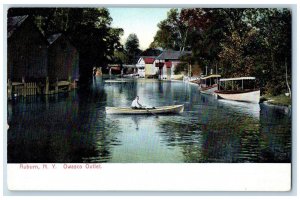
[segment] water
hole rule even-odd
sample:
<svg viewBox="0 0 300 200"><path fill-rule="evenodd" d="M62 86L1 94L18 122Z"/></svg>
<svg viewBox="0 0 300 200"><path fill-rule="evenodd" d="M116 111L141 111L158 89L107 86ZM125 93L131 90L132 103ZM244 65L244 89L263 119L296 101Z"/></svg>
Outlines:
<svg viewBox="0 0 300 200"><path fill-rule="evenodd" d="M8 163L80 163L84 162L97 163L105 162L122 163L181 163L185 162L198 163L242 163L249 162L262 163L266 162L279 163L291 161L291 116L282 110L262 104L249 104L215 99L211 96L200 94L196 86L180 82L159 82L155 80L141 80L123 83L106 83L102 78L98 78L93 81L88 89L80 89L69 93L50 96L46 96L21 98L8 103L8 120L10 128L7 134L8 144ZM140 95L140 102L145 105L152 106L158 106L178 104L184 104L185 109L183 113L178 115L146 116L127 116L105 115L105 106L129 106L136 95Z"/></svg>

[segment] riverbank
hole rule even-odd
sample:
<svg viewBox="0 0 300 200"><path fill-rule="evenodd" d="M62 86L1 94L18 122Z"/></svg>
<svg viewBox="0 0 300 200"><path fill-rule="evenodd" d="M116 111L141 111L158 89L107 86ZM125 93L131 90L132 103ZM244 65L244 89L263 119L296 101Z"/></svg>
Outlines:
<svg viewBox="0 0 300 200"><path fill-rule="evenodd" d="M265 102L272 105L280 106L284 106L288 107L291 106L292 100L289 96L286 96L282 94L283 95L274 96L268 95L264 95L261 97L261 101Z"/></svg>

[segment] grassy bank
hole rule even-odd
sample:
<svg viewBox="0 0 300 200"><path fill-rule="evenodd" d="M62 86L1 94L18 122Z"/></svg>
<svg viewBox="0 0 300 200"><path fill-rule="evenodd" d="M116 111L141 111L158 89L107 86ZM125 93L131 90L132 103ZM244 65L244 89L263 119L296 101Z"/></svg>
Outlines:
<svg viewBox="0 0 300 200"><path fill-rule="evenodd" d="M290 97L289 96L285 96L284 94L276 96L267 95L263 95L261 98L262 101L266 101L271 104L276 105L283 106L287 106L291 105L292 101Z"/></svg>

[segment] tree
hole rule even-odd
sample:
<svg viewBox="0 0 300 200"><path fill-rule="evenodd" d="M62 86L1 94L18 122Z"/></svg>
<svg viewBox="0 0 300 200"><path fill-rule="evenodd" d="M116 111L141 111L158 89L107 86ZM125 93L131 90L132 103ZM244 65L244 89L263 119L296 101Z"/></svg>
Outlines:
<svg viewBox="0 0 300 200"><path fill-rule="evenodd" d="M189 27L187 23L181 19L180 13L179 13L178 9L170 9L170 10L167 15L167 19L161 21L158 25L159 30L157 32L154 38L154 40L151 44L150 47L154 48L161 47L164 49L182 50L186 47L186 43L188 28Z"/></svg>
<svg viewBox="0 0 300 200"><path fill-rule="evenodd" d="M11 16L22 15L27 14L33 16L37 25L45 36L45 38L55 33L63 33L68 37L69 37L74 46L78 49L80 58L79 59L79 63L80 81L87 81L91 76L92 67L106 65L111 59L116 49L120 48L120 36L124 33L121 28L111 28L112 19L110 16L109 11L105 8L14 8L9 10L8 15Z"/></svg>
<svg viewBox="0 0 300 200"><path fill-rule="evenodd" d="M261 86L264 91L273 95L277 95L281 93L289 91L289 85L291 82L291 12L287 9L249 9L246 13L247 23L258 31L252 46L249 46L253 49L246 53L251 53L255 64L255 75L260 78Z"/></svg>
<svg viewBox="0 0 300 200"><path fill-rule="evenodd" d="M128 37L125 44L125 48L128 59L127 59L130 64L136 63L135 62L137 58L141 52L141 50L139 48L139 40L136 34L133 33L128 36Z"/></svg>
<svg viewBox="0 0 300 200"><path fill-rule="evenodd" d="M253 76L257 77L262 91L275 95L289 91L291 82L291 12L287 9L266 9L260 8L234 9L224 8L226 9L195 8L191 9L171 9L168 14L167 18L158 24L158 30L151 46L154 47L170 48L174 50L192 50L192 54L187 61L183 59L183 61L200 65L203 71L206 66L214 69L216 68L221 70L221 75L226 77Z"/></svg>

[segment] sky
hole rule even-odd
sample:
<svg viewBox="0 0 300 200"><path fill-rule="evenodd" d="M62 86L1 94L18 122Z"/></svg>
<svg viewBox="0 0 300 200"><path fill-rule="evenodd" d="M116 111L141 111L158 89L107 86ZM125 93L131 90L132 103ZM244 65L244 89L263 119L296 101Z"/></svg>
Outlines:
<svg viewBox="0 0 300 200"><path fill-rule="evenodd" d="M111 16L113 18L112 27L116 27L123 28L125 34L121 38L121 43L124 44L129 34L134 33L136 34L139 40L140 45L140 49L144 50L148 48L154 37L158 29L157 24L161 21L167 18L167 12L171 9L167 8L108 8Z"/></svg>

